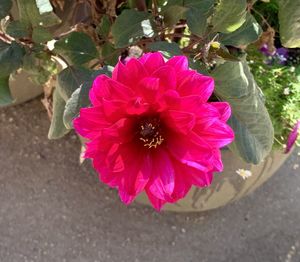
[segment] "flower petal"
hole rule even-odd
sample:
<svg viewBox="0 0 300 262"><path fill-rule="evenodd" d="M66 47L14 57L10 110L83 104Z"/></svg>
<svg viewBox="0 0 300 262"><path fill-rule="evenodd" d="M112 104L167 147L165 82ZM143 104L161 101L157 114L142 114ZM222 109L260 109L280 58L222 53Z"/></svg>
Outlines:
<svg viewBox="0 0 300 262"><path fill-rule="evenodd" d="M110 95L109 88L107 82L107 81L109 78L105 75L100 75L94 80L91 90L90 88L89 96L90 100L94 106L97 106L102 104L102 98L107 97Z"/></svg>
<svg viewBox="0 0 300 262"><path fill-rule="evenodd" d="M115 100L123 100L127 101L133 97L134 96L134 92L129 88L121 83L111 79L109 79L108 78L107 83L109 87L109 93L110 93L109 97L105 97L106 99Z"/></svg>
<svg viewBox="0 0 300 262"><path fill-rule="evenodd" d="M211 172L203 173L191 172L191 178L190 176L191 182L192 184L199 187L205 187L210 185L212 181L213 177L213 173Z"/></svg>
<svg viewBox="0 0 300 262"><path fill-rule="evenodd" d="M195 133L213 147L220 148L225 146L231 143L234 139L234 133L230 126L225 123L218 120L217 120L207 128L204 128L203 125L197 124L194 129Z"/></svg>
<svg viewBox="0 0 300 262"><path fill-rule="evenodd" d="M145 102L141 97L137 97L133 99L128 103L126 108L126 112L131 115L141 115L145 113L149 110L150 106L149 103Z"/></svg>
<svg viewBox="0 0 300 262"><path fill-rule="evenodd" d="M146 100L153 103L157 99L159 92L159 86L160 80L159 78L151 77L144 77L138 84L138 88L140 91L140 92Z"/></svg>
<svg viewBox="0 0 300 262"><path fill-rule="evenodd" d="M178 87L178 92L179 92L181 96L198 95L202 98L201 99L203 103L207 101L210 97L214 89L214 79L210 77L202 75L198 73L195 73L185 81Z"/></svg>
<svg viewBox="0 0 300 262"><path fill-rule="evenodd" d="M121 100L109 100L103 99L103 110L105 115L107 119L110 119L110 121L114 122L121 118L126 116L126 112L125 110L127 103Z"/></svg>
<svg viewBox="0 0 300 262"><path fill-rule="evenodd" d="M126 65L126 81L123 83L126 85L134 90L135 90L136 86L136 85L142 77L143 78L149 76L146 70L143 65L138 59L133 58L131 59L130 59Z"/></svg>
<svg viewBox="0 0 300 262"><path fill-rule="evenodd" d="M173 67L164 65L166 66L159 67L156 71L153 72L151 76L160 79L160 84L162 88L162 89L166 90L171 89L176 89L177 82L176 79L176 73Z"/></svg>
<svg viewBox="0 0 300 262"><path fill-rule="evenodd" d="M134 135L134 127L135 123L133 119L129 118L122 118L112 125L110 127L104 128L101 130L101 134L104 138L112 141L115 143L127 143L132 140L132 139Z"/></svg>
<svg viewBox="0 0 300 262"><path fill-rule="evenodd" d="M166 65L173 66L177 73L178 72L184 70L188 70L188 60L186 56L174 56L166 62Z"/></svg>
<svg viewBox="0 0 300 262"><path fill-rule="evenodd" d="M298 120L293 129L291 133L289 134L288 141L287 141L285 153L291 152L290 151L292 147L295 143L297 139L300 127L300 120Z"/></svg>
<svg viewBox="0 0 300 262"><path fill-rule="evenodd" d="M136 83L137 83L141 78L149 76L146 70L141 62L135 58L132 58L124 65L120 60L114 69L112 75L112 79L121 83L135 90Z"/></svg>
<svg viewBox="0 0 300 262"><path fill-rule="evenodd" d="M174 189L172 195L172 202L176 202L186 196L192 185L191 181L187 178L190 176L190 168L185 165L182 164L176 160L172 160L173 164L176 173L175 180L175 184Z"/></svg>
<svg viewBox="0 0 300 262"><path fill-rule="evenodd" d="M144 65L144 66L148 73L151 74L156 70L161 67L165 65L164 59L161 53L159 52L155 52L153 53L149 53L138 60Z"/></svg>
<svg viewBox="0 0 300 262"><path fill-rule="evenodd" d="M126 68L124 64L120 59L119 61L115 67L112 73L112 79L119 82L123 83L123 84L127 82L127 72Z"/></svg>
<svg viewBox="0 0 300 262"><path fill-rule="evenodd" d="M165 123L170 127L168 128L174 129L175 132L180 132L184 134L186 134L190 132L193 128L195 124L195 118L194 114L187 112L171 110L168 110L165 114L161 115L164 120L164 124Z"/></svg>
<svg viewBox="0 0 300 262"><path fill-rule="evenodd" d="M73 123L74 127L80 135L84 137L89 139L93 139L97 137L101 134L101 130L104 128L109 126L110 124L106 119L104 114L103 111L102 107L94 107L92 108L81 108L80 111L80 117L74 119Z"/></svg>
<svg viewBox="0 0 300 262"><path fill-rule="evenodd" d="M155 152L153 152L152 157L152 164L153 162L152 169L151 179L149 182L148 187L152 194L158 198L163 200L167 200L171 198L171 194L173 193L174 187L175 172L171 161L166 151L162 149L160 149Z"/></svg>
<svg viewBox="0 0 300 262"><path fill-rule="evenodd" d="M151 171L151 160L149 156L144 154L137 148L133 145L120 145L119 148L117 161L119 161L122 168L120 171L122 177L120 181L119 188L119 193L120 197L125 204L131 203L134 199L145 187L150 177Z"/></svg>
<svg viewBox="0 0 300 262"><path fill-rule="evenodd" d="M160 211L161 210L163 206L167 201L157 198L154 194L152 194L150 190L146 188L145 192L146 192L147 195L150 202L154 208L158 211Z"/></svg>
<svg viewBox="0 0 300 262"><path fill-rule="evenodd" d="M199 146L191 142L187 136L172 134L168 134L168 139L166 142L166 147L169 153L176 159L181 163L186 165L197 169L203 172L209 171L213 167L207 161L207 154L212 151L207 148Z"/></svg>
<svg viewBox="0 0 300 262"><path fill-rule="evenodd" d="M231 108L229 104L230 103L224 102L210 102L212 103L208 103L217 109L219 111L220 117L219 119L225 122L228 120L231 115Z"/></svg>

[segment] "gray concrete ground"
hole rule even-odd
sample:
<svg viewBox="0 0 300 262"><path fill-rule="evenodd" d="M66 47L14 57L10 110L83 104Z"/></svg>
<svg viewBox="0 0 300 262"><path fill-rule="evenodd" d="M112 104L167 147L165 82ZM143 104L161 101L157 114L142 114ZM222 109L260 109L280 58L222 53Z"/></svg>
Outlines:
<svg viewBox="0 0 300 262"><path fill-rule="evenodd" d="M156 213L152 209L135 204L129 207L124 206L119 200L115 192L98 183L96 174L92 170L88 162L79 167L78 161L79 143L73 133L58 141L48 141L46 137L49 124L43 107L38 99L22 105L0 110L0 262L39 261L67 261L152 262L197 262L201 261L224 262L260 262L277 261L300 262L300 169L296 169L300 159L296 152L273 178L253 194L233 204L214 211L190 214Z"/></svg>

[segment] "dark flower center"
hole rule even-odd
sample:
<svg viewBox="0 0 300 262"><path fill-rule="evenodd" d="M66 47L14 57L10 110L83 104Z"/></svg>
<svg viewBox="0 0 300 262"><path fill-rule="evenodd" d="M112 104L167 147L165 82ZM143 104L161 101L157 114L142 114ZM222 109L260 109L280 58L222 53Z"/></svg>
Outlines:
<svg viewBox="0 0 300 262"><path fill-rule="evenodd" d="M163 143L164 139L161 135L162 131L161 125L159 117L147 117L145 118L144 118L139 122L138 129L139 140L142 141L144 146L149 148L155 148Z"/></svg>

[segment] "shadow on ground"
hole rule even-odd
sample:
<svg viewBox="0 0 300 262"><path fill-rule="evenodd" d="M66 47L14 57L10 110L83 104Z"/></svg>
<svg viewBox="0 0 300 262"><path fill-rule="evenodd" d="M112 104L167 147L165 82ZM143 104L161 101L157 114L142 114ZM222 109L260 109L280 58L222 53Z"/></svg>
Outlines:
<svg viewBox="0 0 300 262"><path fill-rule="evenodd" d="M129 207L124 206L119 200L116 193L97 181L97 177L87 162L80 167L78 160L80 145L75 135L71 134L61 140L53 141L47 140L48 120L45 111L38 99L22 105L0 110L0 262L21 261L64 261L155 262L197 262L201 261L224 262L254 262L282 261L293 262L300 262L300 169L296 169L300 159L296 152L272 179L253 194L235 203L218 210L202 213L185 214L157 213L151 209L135 204Z"/></svg>

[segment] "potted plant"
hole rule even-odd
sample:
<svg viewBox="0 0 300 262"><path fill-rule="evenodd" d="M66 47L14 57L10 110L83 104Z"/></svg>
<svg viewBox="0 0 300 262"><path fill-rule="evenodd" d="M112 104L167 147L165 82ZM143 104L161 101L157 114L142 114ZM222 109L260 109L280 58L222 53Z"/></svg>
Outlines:
<svg viewBox="0 0 300 262"><path fill-rule="evenodd" d="M137 0L123 1L91 0L85 1L51 0L19 0L15 2L19 13L18 20L11 15L12 0L3 0L0 5L1 31L0 66L4 69L1 76L0 99L11 100L8 88L8 76L21 68L32 74L34 79L47 87L45 104L51 117L49 139L61 138L74 128L82 138L84 157L92 159L102 181L117 189L123 202L129 204L135 199L141 202L149 201L159 211L165 204L166 209L180 211L195 211L215 208L239 198L259 186L273 174L287 156L282 153L280 146L288 141L288 151L297 139L297 124L289 137L290 132L299 117L299 85L297 63L280 65L266 62L278 55L278 47L295 48L300 47L298 16L300 7L296 1L214 0L162 0ZM284 85L274 77L280 72L289 87L290 97L274 90L267 91L269 80L280 89ZM285 98L280 101L281 108L286 108L285 113L278 115L277 105L271 103L276 96ZM264 79L261 70L267 66L271 66L269 71L273 74L270 79ZM267 47L268 57L256 50ZM56 80L55 87L48 82L54 76ZM293 74L292 78L288 77L286 70ZM274 145L274 133L277 141Z"/></svg>

